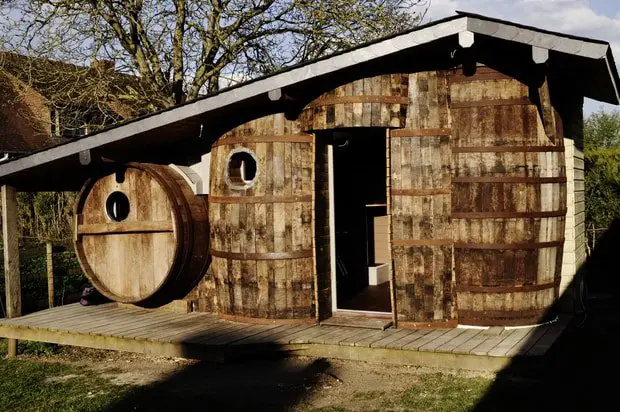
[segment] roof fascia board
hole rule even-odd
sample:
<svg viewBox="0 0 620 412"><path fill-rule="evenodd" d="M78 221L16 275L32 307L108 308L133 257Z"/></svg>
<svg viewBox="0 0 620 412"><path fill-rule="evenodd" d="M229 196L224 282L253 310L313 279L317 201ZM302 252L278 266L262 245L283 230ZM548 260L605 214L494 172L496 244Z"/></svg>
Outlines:
<svg viewBox="0 0 620 412"><path fill-rule="evenodd" d="M525 28L497 22L485 20L473 17L468 17L467 29L475 33L486 35L493 37L510 41L522 43L559 52L595 59L601 59L606 57L610 45L569 38L547 33L543 33Z"/></svg>
<svg viewBox="0 0 620 412"><path fill-rule="evenodd" d="M208 97L186 105L156 114L120 127L101 132L93 136L40 152L0 165L0 177L6 177L21 170L41 165L63 157L74 155L80 152L116 142L132 135L150 131L176 121L195 116L267 93L276 88L282 88L315 77L331 73L359 63L366 62L389 55L459 33L466 30L468 17L462 17L420 29L375 43L365 47L340 54L309 65L303 66L256 81L245 86L226 91L212 97Z"/></svg>

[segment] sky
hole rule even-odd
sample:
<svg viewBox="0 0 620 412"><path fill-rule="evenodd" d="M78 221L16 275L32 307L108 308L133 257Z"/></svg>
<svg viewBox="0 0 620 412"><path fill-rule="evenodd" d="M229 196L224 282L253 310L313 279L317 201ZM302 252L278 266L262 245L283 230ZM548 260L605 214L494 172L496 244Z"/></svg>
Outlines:
<svg viewBox="0 0 620 412"><path fill-rule="evenodd" d="M440 19L454 14L456 10L476 13L569 34L578 35L607 41L611 44L616 62L620 62L620 0L427 0L431 4L426 16L427 21ZM601 109L608 111L620 109L620 107L591 100L587 100L583 108L586 115Z"/></svg>

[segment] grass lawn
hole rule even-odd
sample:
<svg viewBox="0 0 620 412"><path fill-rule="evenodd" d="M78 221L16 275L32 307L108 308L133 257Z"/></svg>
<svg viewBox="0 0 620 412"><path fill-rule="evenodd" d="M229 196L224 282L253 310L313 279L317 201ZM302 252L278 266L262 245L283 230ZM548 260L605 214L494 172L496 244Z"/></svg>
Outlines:
<svg viewBox="0 0 620 412"><path fill-rule="evenodd" d="M54 362L42 357L38 359L27 359L9 360L5 359L6 351L6 341L0 339L0 411L98 411L107 410L109 406L123 397L130 391L131 387L114 385L107 380L91 373L83 368L67 363Z"/></svg>
<svg viewBox="0 0 620 412"><path fill-rule="evenodd" d="M81 364L56 356L54 347L50 345L25 343L19 349L29 355L15 360L5 360L6 343L0 339L0 411L70 411L157 410L182 405L185 410L217 410L227 404L227 410L238 410L227 392L235 388L222 388L214 392L206 385L196 380L196 374L180 381L163 381L141 386L119 385L97 371L84 366L86 355ZM380 390L370 387L366 390L354 389L344 390L335 396L324 389L324 383L315 382L308 398L301 396L289 401L271 403L278 410L317 411L327 412L346 411L398 410L403 411L446 411L455 412L472 410L494 381L488 377L470 377L457 374L421 372L410 375L404 385L400 385L400 389L391 390L389 382ZM260 401L274 396L277 392L266 391L259 396ZM220 374L215 372L215 379ZM203 375L199 370L194 372Z"/></svg>

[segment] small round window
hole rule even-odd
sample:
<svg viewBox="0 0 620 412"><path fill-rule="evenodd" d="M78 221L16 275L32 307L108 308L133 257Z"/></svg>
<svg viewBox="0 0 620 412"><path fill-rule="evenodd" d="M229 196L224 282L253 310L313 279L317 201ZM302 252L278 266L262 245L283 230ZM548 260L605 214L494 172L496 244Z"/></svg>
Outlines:
<svg viewBox="0 0 620 412"><path fill-rule="evenodd" d="M108 216L111 220L116 222L120 222L126 219L130 212L130 203L128 197L123 193L119 191L115 191L109 195L106 201L106 211Z"/></svg>
<svg viewBox="0 0 620 412"><path fill-rule="evenodd" d="M227 171L227 179L232 188L237 189L247 189L253 185L257 176L257 164L256 159L253 153L247 150L241 149L236 149L229 157Z"/></svg>

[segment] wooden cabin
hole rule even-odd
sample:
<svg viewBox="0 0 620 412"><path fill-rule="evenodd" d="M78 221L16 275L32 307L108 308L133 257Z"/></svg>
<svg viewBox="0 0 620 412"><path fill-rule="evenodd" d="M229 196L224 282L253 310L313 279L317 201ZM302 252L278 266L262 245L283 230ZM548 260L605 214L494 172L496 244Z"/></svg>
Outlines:
<svg viewBox="0 0 620 412"><path fill-rule="evenodd" d="M532 325L553 318L560 294L570 297L574 273L584 259L582 128L584 97L619 104L618 76L609 43L551 32L476 15L462 14L299 66L95 134L0 165L0 181L5 187L5 219L10 219L14 190L81 190L75 213L75 247L84 271L95 286L111 300L152 308L173 304L190 311L215 312L225 318L250 322L315 323L337 315L390 318L397 327L477 325ZM7 265L7 276L15 277L15 266ZM8 261L16 259L8 247ZM5 245L12 235L5 231Z"/></svg>

